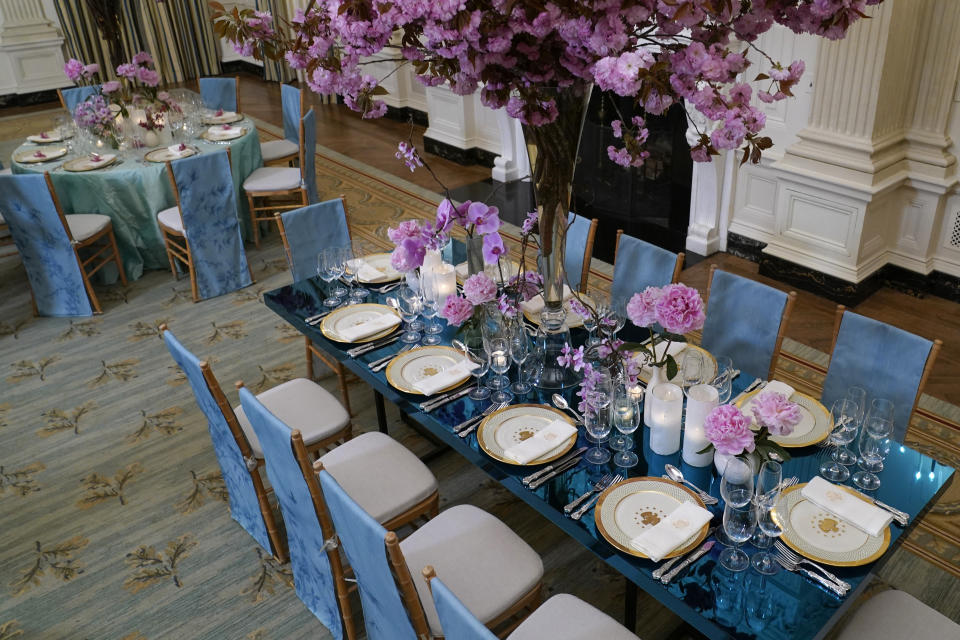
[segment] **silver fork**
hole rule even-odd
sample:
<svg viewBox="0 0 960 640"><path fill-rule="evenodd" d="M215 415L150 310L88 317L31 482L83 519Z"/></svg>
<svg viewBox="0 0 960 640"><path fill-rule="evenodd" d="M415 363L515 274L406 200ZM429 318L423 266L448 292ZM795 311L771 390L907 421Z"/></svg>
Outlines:
<svg viewBox="0 0 960 640"><path fill-rule="evenodd" d="M584 493L568 504L563 507L563 511L565 514L569 514L581 504L585 500L595 493L604 490L613 477L613 474L605 474L590 488Z"/></svg>
<svg viewBox="0 0 960 640"><path fill-rule="evenodd" d="M580 520L585 513L595 504L602 493L597 493L574 512L570 515L573 520ZM608 487L618 483L624 479L622 475L617 474L608 485Z"/></svg>
<svg viewBox="0 0 960 640"><path fill-rule="evenodd" d="M851 585L817 563L802 557L791 550L781 541L777 540L774 546L776 553L783 556L788 562L798 565L805 565L813 568L845 590L849 590Z"/></svg>
<svg viewBox="0 0 960 640"><path fill-rule="evenodd" d="M383 368L395 357L411 349L416 345L413 344L407 344L397 352L383 357L369 363L368 367L371 371L376 372L380 371Z"/></svg>
<svg viewBox="0 0 960 640"><path fill-rule="evenodd" d="M402 283L402 281L400 282L389 283L373 290L377 291L379 293L386 293L395 289L399 287Z"/></svg>
<svg viewBox="0 0 960 640"><path fill-rule="evenodd" d="M476 415L471 417L457 425L453 429L453 431L458 433L462 430L469 426L474 422L488 416L495 411L506 406L506 403L494 403L487 407L480 415Z"/></svg>
<svg viewBox="0 0 960 640"><path fill-rule="evenodd" d="M845 597L848 591L832 581L797 564L791 562L779 554L775 552L774 557L778 564L788 571L800 573L819 583L839 597Z"/></svg>
<svg viewBox="0 0 960 640"><path fill-rule="evenodd" d="M505 402L490 406L481 416L477 417L472 424L458 432L458 434L461 438L465 438L476 430L482 422L482 418L490 414L485 412L487 411L492 412L503 408L507 406L510 402Z"/></svg>

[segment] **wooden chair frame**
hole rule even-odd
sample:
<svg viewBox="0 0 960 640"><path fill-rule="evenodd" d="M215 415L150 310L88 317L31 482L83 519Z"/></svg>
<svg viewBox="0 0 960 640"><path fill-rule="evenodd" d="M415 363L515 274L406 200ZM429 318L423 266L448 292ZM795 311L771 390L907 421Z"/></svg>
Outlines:
<svg viewBox="0 0 960 640"><path fill-rule="evenodd" d="M792 290L787 293L787 301L783 310L770 366L767 375L768 381L773 379L776 367L780 354L783 340L785 336L785 332L792 314L792 310L795 304L797 295L795 291ZM710 266L710 274L708 280L706 295L704 299L705 310L709 302L709 298L714 274L719 268L715 263Z"/></svg>
<svg viewBox="0 0 960 640"><path fill-rule="evenodd" d="M86 291L96 314L101 314L102 310L89 278L105 265L114 261L118 267L119 277L124 287L128 284L113 230L112 221L101 231L81 241L75 240L71 231L52 182L49 172L45 172L44 177L50 194L61 223L72 245L76 259L82 275ZM80 255L80 250L93 247L101 240L105 240L94 253L85 258ZM31 287L31 299L34 315L38 315L38 311Z"/></svg>
<svg viewBox="0 0 960 640"><path fill-rule="evenodd" d="M597 218L592 218L588 232L586 245L585 245L580 277L580 284L578 290L581 293L586 293L588 288L588 281L595 242L595 236L599 221Z"/></svg>
<svg viewBox="0 0 960 640"><path fill-rule="evenodd" d="M909 423L915 412L926 383L931 373L936 360L939 353L942 348L943 343L941 339L937 338L934 340L927 358L915 398L908 417L907 431L911 428ZM847 311L845 305L837 305L830 353L830 359L832 359L836 344L844 313Z"/></svg>
<svg viewBox="0 0 960 640"><path fill-rule="evenodd" d="M175 280L179 280L175 260L179 260L187 266L191 285L192 298L195 303L200 301L192 255L189 242L186 236L186 223L182 215L180 195L170 161L166 161L167 174L174 194L177 209L180 215L183 232L166 226L157 218L157 222L163 238L171 270ZM231 150L226 148L228 162L232 167ZM253 284L255 280L248 260L248 270Z"/></svg>
<svg viewBox="0 0 960 640"><path fill-rule="evenodd" d="M235 85L235 89L236 113L242 113L241 105L240 94L240 79L239 75L234 75ZM201 78L199 76L197 79L197 93L203 94L200 87L200 82ZM217 77L215 76L209 76L212 77Z"/></svg>
<svg viewBox="0 0 960 640"><path fill-rule="evenodd" d="M0 231L5 231L9 234L0 238L0 247L12 244L14 243L13 237L9 232L9 226L4 222L0 222Z"/></svg>
<svg viewBox="0 0 960 640"><path fill-rule="evenodd" d="M59 87L56 91L62 108L68 111L69 113L69 110L67 106L61 89Z"/></svg>
<svg viewBox="0 0 960 640"><path fill-rule="evenodd" d="M685 252L678 252L676 262L672 276L671 283L677 283L684 266L685 258ZM624 232L624 229L618 229L616 233L615 258L614 259L614 268L615 270L617 257L619 250L620 239Z"/></svg>
<svg viewBox="0 0 960 640"><path fill-rule="evenodd" d="M283 156L264 162L264 166L284 166L284 165L292 167L295 160L300 162L300 151ZM299 118L302 119L306 112L305 105L306 107L305 89L301 87L299 90L300 92L299 107Z"/></svg>
<svg viewBox="0 0 960 640"><path fill-rule="evenodd" d="M349 415L353 417L349 394L348 381L347 377L349 373L343 363L332 357L313 343L309 336L304 336L306 353L307 377L313 380L315 375L314 370L313 355L326 365L337 375L339 389L345 407ZM292 264L292 255L280 212L276 212L274 216L278 226L289 266ZM348 231L350 230L350 217L344 193L339 196L343 205Z"/></svg>
<svg viewBox="0 0 960 640"><path fill-rule="evenodd" d="M306 189L304 173L305 167L305 152L316 153L313 149L309 151L305 149L305 135L302 117L299 126L299 169L301 181L299 187L287 190L255 191L245 189L248 203L255 247L260 248L260 236L258 222L263 221L271 222L277 220L276 213L309 205L309 197ZM271 198L284 196L299 198L298 202L266 204L258 208L255 202L256 198ZM257 211L273 211L271 215L258 215Z"/></svg>

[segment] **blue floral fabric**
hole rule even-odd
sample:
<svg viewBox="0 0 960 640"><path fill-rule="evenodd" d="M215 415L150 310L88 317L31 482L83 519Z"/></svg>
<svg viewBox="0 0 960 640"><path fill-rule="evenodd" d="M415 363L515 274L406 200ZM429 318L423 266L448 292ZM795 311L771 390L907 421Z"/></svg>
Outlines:
<svg viewBox="0 0 960 640"><path fill-rule="evenodd" d="M180 198L180 206L187 240L191 251L200 297L205 299L218 296L249 285L252 281L242 243L230 165L225 151L217 153L201 154L172 162L172 167Z"/></svg>
<svg viewBox="0 0 960 640"><path fill-rule="evenodd" d="M284 135L285 139L299 145L299 122L301 117L300 106L300 90L287 84L281 84L281 101Z"/></svg>
<svg viewBox="0 0 960 640"><path fill-rule="evenodd" d="M432 593L445 640L498 640L496 636L472 614L453 592L444 585L439 578L433 578L430 583Z"/></svg>
<svg viewBox="0 0 960 640"><path fill-rule="evenodd" d="M59 216L43 175L18 175L0 174L0 210L8 226L25 268L39 315L64 317L91 316L93 312L85 287L82 273L69 237Z"/></svg>
<svg viewBox="0 0 960 640"><path fill-rule="evenodd" d="M385 542L386 530L368 514L350 497L327 471L322 471L318 474L325 501L344 551L357 578L357 583L363 609L365 626L369 640L418 640L399 594L386 554Z"/></svg>
<svg viewBox="0 0 960 640"><path fill-rule="evenodd" d="M351 245L350 235L342 200L338 198L333 200L283 212L281 215L290 251L290 267L294 282L304 280L317 274L317 258L321 250L330 247L347 247Z"/></svg>
<svg viewBox="0 0 960 640"><path fill-rule="evenodd" d="M677 254L626 234L622 234L617 251L611 288L611 299L629 299L634 293L641 292L648 287L661 287L671 283L677 260Z"/></svg>
<svg viewBox="0 0 960 640"><path fill-rule="evenodd" d="M163 338L174 360L187 377L198 405L206 417L213 446L228 493L231 517L236 521L269 553L273 553L270 541L253 482L238 445L217 403L206 384L198 359L179 342L169 330L163 333Z"/></svg>
<svg viewBox="0 0 960 640"><path fill-rule="evenodd" d="M311 108L302 119L302 124L304 132L303 141L303 152L304 160L301 172L302 179L307 189L309 203L314 204L318 202L318 195L316 183L315 163L316 157L316 120L314 111Z"/></svg>
<svg viewBox="0 0 960 640"><path fill-rule="evenodd" d="M928 356L933 346L931 341L879 321L846 310L843 317L822 391L822 401L829 410L834 401L845 396L849 386L859 386L868 391L868 401L877 398L886 398L894 403L893 439L903 442Z"/></svg>
<svg viewBox="0 0 960 640"><path fill-rule="evenodd" d="M589 232L592 220L570 212L567 219L568 228L566 232L564 266L570 288L574 290L579 290L581 282L582 269Z"/></svg>
<svg viewBox="0 0 960 640"><path fill-rule="evenodd" d="M68 111L72 114L78 104L99 93L100 89L100 85L92 85L88 86L83 86L61 89L61 95Z"/></svg>
<svg viewBox="0 0 960 640"><path fill-rule="evenodd" d="M324 547L323 535L308 487L292 451L290 428L266 409L249 390L242 388L240 392L241 404L262 446L268 475L284 517L296 593L311 612L328 628L335 639L339 640L343 637L342 625L330 563Z"/></svg>
<svg viewBox="0 0 960 640"><path fill-rule="evenodd" d="M223 109L227 111L238 111L238 107L236 97L236 79L232 77L228 78L214 78L207 77L199 79L199 85L202 101L205 107L212 109Z"/></svg>

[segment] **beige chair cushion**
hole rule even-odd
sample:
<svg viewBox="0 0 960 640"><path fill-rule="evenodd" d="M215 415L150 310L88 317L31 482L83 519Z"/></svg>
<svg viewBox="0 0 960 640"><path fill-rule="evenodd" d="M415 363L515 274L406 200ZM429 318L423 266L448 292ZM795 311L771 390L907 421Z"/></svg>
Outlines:
<svg viewBox="0 0 960 640"><path fill-rule="evenodd" d="M0 169L0 175L11 175L12 173L12 169L10 168L3 168L5 169Z"/></svg>
<svg viewBox="0 0 960 640"><path fill-rule="evenodd" d="M886 590L869 599L854 612L849 622L842 630L836 640L960 640L960 626L938 612L903 591Z"/></svg>
<svg viewBox="0 0 960 640"><path fill-rule="evenodd" d="M247 191L257 192L262 191L270 191L291 190L299 188L301 184L300 170L296 168L276 167L262 167L257 169L247 177L243 184L243 188Z"/></svg>
<svg viewBox="0 0 960 640"><path fill-rule="evenodd" d="M272 140L261 143L261 154L264 162L275 160L279 158L290 156L299 153L299 145L286 139L279 139L277 140Z"/></svg>
<svg viewBox="0 0 960 640"><path fill-rule="evenodd" d="M542 640L548 638L552 640L637 640L639 638L609 616L576 597L568 594L558 594L547 600L512 633L508 636L508 640Z"/></svg>
<svg viewBox="0 0 960 640"><path fill-rule="evenodd" d="M311 380L298 378L281 384L258 395L257 399L272 413L292 430L299 430L307 447L334 434L344 428L349 421L349 415L336 398L322 387ZM256 457L262 459L263 453L261 445L241 406L237 405L234 411L240 425L248 439Z"/></svg>
<svg viewBox="0 0 960 640"><path fill-rule="evenodd" d="M436 636L443 635L429 588L421 573L425 566L432 565L444 582L484 625L505 611L540 582L543 574L543 565L539 555L508 527L495 517L478 508L468 505L461 505L446 510L399 543L417 589L432 633Z"/></svg>
<svg viewBox="0 0 960 640"><path fill-rule="evenodd" d="M160 223L161 224L169 229L183 233L184 229L181 215L179 207L175 206L161 211L157 214L157 218Z"/></svg>
<svg viewBox="0 0 960 640"><path fill-rule="evenodd" d="M369 432L358 436L332 450L320 458L325 468L337 481L348 495L373 518L379 522L386 522L424 500L438 490L438 484L433 474L419 458L391 437L379 432Z"/></svg>
<svg viewBox="0 0 960 640"><path fill-rule="evenodd" d="M83 241L95 235L100 232L111 224L111 220L109 216L98 214L73 214L65 216L69 228L74 240Z"/></svg>

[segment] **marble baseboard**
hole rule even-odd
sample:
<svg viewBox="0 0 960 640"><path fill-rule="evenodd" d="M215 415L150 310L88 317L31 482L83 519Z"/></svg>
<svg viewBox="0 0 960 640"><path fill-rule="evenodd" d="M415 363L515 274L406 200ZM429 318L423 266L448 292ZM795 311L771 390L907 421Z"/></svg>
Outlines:
<svg viewBox="0 0 960 640"><path fill-rule="evenodd" d="M480 148L462 149L449 144L426 137L424 139L424 146L426 151L465 166L477 165L492 168L497 154L491 152Z"/></svg>
<svg viewBox="0 0 960 640"><path fill-rule="evenodd" d="M222 70L220 76L241 73L247 73L263 79L264 73L263 67L243 60L232 60L234 61L223 62L221 66Z"/></svg>
<svg viewBox="0 0 960 640"><path fill-rule="evenodd" d="M730 232L727 237L727 245L726 252L732 255L754 262L759 262L762 255L762 250L766 247L766 243L738 234Z"/></svg>
<svg viewBox="0 0 960 640"><path fill-rule="evenodd" d="M0 108L9 107L19 107L54 102L59 103L59 98L55 89L46 90L22 94L9 94L0 96Z"/></svg>
<svg viewBox="0 0 960 640"><path fill-rule="evenodd" d="M384 117L395 121L407 123L412 119L413 123L419 126L425 127L429 127L429 118L427 113L410 107L393 107L388 105L386 113Z"/></svg>

